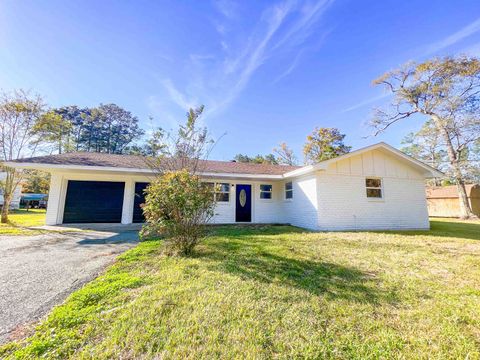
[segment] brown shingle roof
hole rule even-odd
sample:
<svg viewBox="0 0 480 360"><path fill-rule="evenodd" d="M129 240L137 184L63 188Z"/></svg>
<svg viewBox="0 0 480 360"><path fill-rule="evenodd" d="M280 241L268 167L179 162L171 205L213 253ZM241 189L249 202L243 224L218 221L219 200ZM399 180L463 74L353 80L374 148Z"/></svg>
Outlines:
<svg viewBox="0 0 480 360"><path fill-rule="evenodd" d="M435 187L426 187L426 195L427 199L442 198L458 198L458 191L456 185L449 185L451 186ZM466 189L467 196L469 197L471 196L476 198L474 189L480 189L480 185L471 184L473 185L465 185Z"/></svg>
<svg viewBox="0 0 480 360"><path fill-rule="evenodd" d="M35 157L16 160L15 162L39 164L56 165L111 167L139 169L149 169L145 157L133 155L123 155L100 153L76 152L74 153L68 153ZM299 168L296 166L261 164L257 164L234 162L207 160L201 160L199 167L202 172L221 173L248 174L271 175L280 175Z"/></svg>

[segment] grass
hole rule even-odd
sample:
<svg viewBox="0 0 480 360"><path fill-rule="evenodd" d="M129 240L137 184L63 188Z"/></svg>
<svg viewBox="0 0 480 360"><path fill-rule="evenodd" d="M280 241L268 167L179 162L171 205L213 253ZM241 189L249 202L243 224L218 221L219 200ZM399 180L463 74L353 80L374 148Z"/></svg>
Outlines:
<svg viewBox="0 0 480 360"><path fill-rule="evenodd" d="M38 230L27 229L30 227L37 226L41 226L45 224L45 219L46 211L43 209L31 209L27 211L24 209L20 209L11 211L9 215L9 223L5 224L0 224L0 235L33 235L41 232Z"/></svg>
<svg viewBox="0 0 480 360"><path fill-rule="evenodd" d="M122 255L103 275L71 295L63 305L56 307L31 337L4 345L0 350L0 358L102 359L237 358L352 358L363 359L396 358L428 359L437 358L480 358L480 223L466 223L440 219L432 221L432 232L366 232L310 233L293 227L269 226L252 228L240 227L221 227L188 258L170 258L161 256L161 241L145 242Z"/></svg>

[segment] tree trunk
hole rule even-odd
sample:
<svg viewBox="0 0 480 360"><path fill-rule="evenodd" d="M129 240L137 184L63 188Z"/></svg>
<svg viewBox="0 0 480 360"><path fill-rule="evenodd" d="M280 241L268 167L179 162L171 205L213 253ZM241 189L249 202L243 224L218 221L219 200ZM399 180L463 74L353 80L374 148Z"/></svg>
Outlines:
<svg viewBox="0 0 480 360"><path fill-rule="evenodd" d="M447 148L447 152L449 159L450 165L452 166L454 178L456 183L459 196L460 214L460 218L465 219L472 218L476 217L471 208L468 199L466 192L465 185L461 171L459 163L457 154L453 146L451 139L447 130L443 124L440 118L436 115L432 115L432 118L443 137Z"/></svg>
<svg viewBox="0 0 480 360"><path fill-rule="evenodd" d="M476 217L474 213L472 212L468 198L466 191L465 185L462 180L461 182L457 182L457 187L459 195L460 205L460 210L462 215L461 218L463 219L474 218Z"/></svg>
<svg viewBox="0 0 480 360"><path fill-rule="evenodd" d="M7 194L4 194L4 202L2 207L0 223L8 223L8 219L9 209L11 201L11 195Z"/></svg>

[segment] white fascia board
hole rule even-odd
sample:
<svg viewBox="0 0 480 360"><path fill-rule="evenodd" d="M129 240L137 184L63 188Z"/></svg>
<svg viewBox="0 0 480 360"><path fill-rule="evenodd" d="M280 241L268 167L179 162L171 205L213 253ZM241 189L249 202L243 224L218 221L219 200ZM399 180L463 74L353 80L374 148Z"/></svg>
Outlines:
<svg viewBox="0 0 480 360"><path fill-rule="evenodd" d="M197 174L202 177L219 178L232 178L253 179L262 179L281 180L283 177L283 175L260 174L252 174L230 173L224 173L202 172Z"/></svg>
<svg viewBox="0 0 480 360"><path fill-rule="evenodd" d="M314 165L311 165L305 166L301 168L283 174L283 178L289 178L304 175L318 170L318 164Z"/></svg>

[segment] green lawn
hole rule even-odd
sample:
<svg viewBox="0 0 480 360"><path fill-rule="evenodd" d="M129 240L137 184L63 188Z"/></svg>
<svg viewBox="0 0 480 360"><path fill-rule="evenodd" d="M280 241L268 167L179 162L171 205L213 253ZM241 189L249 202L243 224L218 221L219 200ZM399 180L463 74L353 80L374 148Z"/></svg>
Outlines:
<svg viewBox="0 0 480 360"><path fill-rule="evenodd" d="M428 359L435 358L480 358L480 223L454 222L450 220L433 220L431 232L375 232L309 233L293 227L271 226L253 228L223 227L215 229L215 235L200 246L193 258L165 258L160 253L161 241L145 242L124 254L106 273L70 296L63 305L56 307L29 339L5 345L0 352L0 358L76 358L80 359L185 358L259 358L355 358L359 359L396 358Z"/></svg>
<svg viewBox="0 0 480 360"><path fill-rule="evenodd" d="M9 215L9 223L5 224L0 224L0 235L32 235L40 232L37 230L32 230L28 229L28 227L45 225L45 221L46 209L31 209L27 211L23 209L11 211Z"/></svg>

